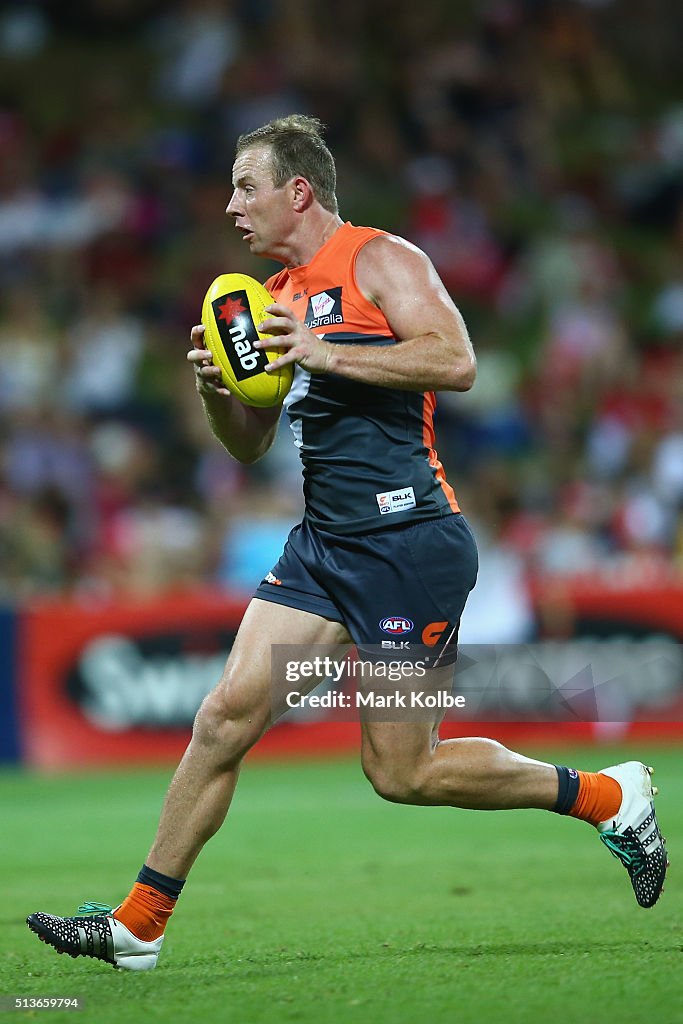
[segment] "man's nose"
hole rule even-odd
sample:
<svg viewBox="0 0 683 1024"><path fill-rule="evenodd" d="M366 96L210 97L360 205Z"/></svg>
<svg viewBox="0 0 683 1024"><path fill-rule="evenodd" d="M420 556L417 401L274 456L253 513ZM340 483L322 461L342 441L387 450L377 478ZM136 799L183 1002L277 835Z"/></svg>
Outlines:
<svg viewBox="0 0 683 1024"><path fill-rule="evenodd" d="M237 193L236 189L233 193L225 211L227 215L235 217L239 216L240 212L239 204L237 198Z"/></svg>

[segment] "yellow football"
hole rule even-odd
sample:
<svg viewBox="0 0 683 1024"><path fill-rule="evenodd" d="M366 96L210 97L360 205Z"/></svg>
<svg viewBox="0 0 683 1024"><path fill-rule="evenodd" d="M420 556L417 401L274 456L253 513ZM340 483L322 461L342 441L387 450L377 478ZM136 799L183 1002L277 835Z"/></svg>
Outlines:
<svg viewBox="0 0 683 1024"><path fill-rule="evenodd" d="M291 387L294 365L290 364L272 373L265 373L266 365L280 357L285 350L274 349L254 349L254 341L270 337L258 332L256 326L269 316L264 308L275 300L261 283L245 274L231 273L218 276L209 287L202 306L202 321L205 327L204 341L214 358L214 363L220 367L225 387L245 404L256 407L268 407L281 403Z"/></svg>

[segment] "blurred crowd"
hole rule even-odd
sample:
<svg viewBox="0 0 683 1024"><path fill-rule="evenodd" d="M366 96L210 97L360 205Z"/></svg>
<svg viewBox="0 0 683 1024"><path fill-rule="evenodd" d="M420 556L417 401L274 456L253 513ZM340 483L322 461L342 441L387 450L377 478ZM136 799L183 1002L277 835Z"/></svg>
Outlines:
<svg viewBox="0 0 683 1024"><path fill-rule="evenodd" d="M679 50L683 10L661 0L646 5L606 0L486 0L479 2L388 0L199 0L153 3L142 0L72 0L67 4L23 0L0 9L0 599L69 593L95 598L209 583L249 591L272 564L302 508L298 461L284 424L271 456L252 467L241 467L219 448L207 429L185 354L205 289L216 274L236 269L264 279L275 267L251 259L225 216L235 138L272 117L299 110L322 118L338 163L340 210L345 219L395 230L428 251L467 321L479 359L479 379L471 393L441 395L437 423L440 456L481 544L484 570L498 584L528 572L554 575L600 571L624 563L683 567L683 79Z"/></svg>

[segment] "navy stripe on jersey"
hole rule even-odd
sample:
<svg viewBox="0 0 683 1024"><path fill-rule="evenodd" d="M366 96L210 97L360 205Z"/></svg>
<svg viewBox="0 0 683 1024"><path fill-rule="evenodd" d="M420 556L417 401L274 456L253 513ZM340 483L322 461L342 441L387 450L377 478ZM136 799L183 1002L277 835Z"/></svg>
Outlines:
<svg viewBox="0 0 683 1024"><path fill-rule="evenodd" d="M424 442L424 394L360 383L335 374L313 375L297 366L293 385L284 403L303 465L304 491L307 518L319 528L336 534L351 535L389 526L452 514L453 510L429 460L429 451ZM390 337L333 333L322 338L333 343L384 345L397 343Z"/></svg>

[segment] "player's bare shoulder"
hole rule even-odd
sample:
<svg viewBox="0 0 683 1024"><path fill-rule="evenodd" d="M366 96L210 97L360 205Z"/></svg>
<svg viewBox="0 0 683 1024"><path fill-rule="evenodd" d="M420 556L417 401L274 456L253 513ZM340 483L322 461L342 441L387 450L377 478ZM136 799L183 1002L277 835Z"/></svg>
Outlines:
<svg viewBox="0 0 683 1024"><path fill-rule="evenodd" d="M367 241L360 250L356 259L355 274L358 287L373 304L380 307L388 292L398 289L405 294L426 286L444 288L429 257L417 246L398 235L382 232Z"/></svg>
<svg viewBox="0 0 683 1024"><path fill-rule="evenodd" d="M474 382L477 363L464 320L427 254L400 235L378 234L364 245L356 258L356 284L365 297L382 311L393 334L400 341L429 335L443 343L443 361L457 368L452 387L456 391L467 391Z"/></svg>

